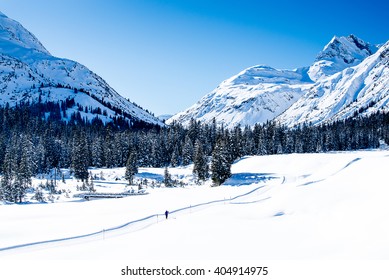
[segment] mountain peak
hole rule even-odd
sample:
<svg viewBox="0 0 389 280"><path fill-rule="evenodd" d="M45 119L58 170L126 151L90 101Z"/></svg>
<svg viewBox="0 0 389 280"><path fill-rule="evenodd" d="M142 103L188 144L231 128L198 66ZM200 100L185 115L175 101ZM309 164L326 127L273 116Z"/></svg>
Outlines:
<svg viewBox="0 0 389 280"><path fill-rule="evenodd" d="M389 112L389 89L387 88L389 77L388 57L389 51L389 41L373 54L369 56L356 66L349 67L340 72L321 80L317 81L314 85L307 93L280 116L277 121L290 126L309 122L313 124L327 123L342 120L356 116L366 116L380 111L385 112ZM347 39L354 39L349 37Z"/></svg>
<svg viewBox="0 0 389 280"><path fill-rule="evenodd" d="M0 40L3 42L0 47L1 52L5 54L12 55L16 52L21 53L31 50L31 49L45 54L50 55L50 54L37 38L20 24L20 23L14 20L9 18L4 14L0 12Z"/></svg>
<svg viewBox="0 0 389 280"><path fill-rule="evenodd" d="M367 57L373 54L377 51L377 47L364 41L356 36L352 34L346 37L344 36L340 37L334 36L331 40L317 56L314 63L309 69L308 73L313 82L330 76L345 69L345 68L357 65Z"/></svg>
<svg viewBox="0 0 389 280"><path fill-rule="evenodd" d="M346 37L343 36L341 37L334 36L331 40L318 55L316 58L316 61L325 60L333 61L335 62L342 61L350 66L350 64L354 64L354 61L366 58L366 57L371 55L377 50L371 44L366 42L352 34Z"/></svg>

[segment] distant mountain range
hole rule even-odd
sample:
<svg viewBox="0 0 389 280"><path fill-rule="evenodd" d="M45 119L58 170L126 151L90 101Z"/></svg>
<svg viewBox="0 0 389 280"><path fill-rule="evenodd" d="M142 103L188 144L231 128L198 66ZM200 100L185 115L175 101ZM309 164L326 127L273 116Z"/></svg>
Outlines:
<svg viewBox="0 0 389 280"><path fill-rule="evenodd" d="M27 30L19 23L9 18L0 12L0 107L7 104L11 107L24 103L31 104L67 101L71 106L61 117L66 120L76 113L84 120L90 120L98 118L105 123L110 122L115 118L121 118L127 121L130 125L135 122L163 125L160 120L136 105L121 96L99 76L91 71L86 67L72 60L55 57L50 54L34 35Z"/></svg>
<svg viewBox="0 0 389 280"><path fill-rule="evenodd" d="M90 121L97 118L106 123L120 118L131 124L138 122L150 124L164 125L162 120L169 118L165 123L179 122L185 125L193 118L207 124L214 120L230 129L238 124L251 126L273 120L290 127L303 123L320 124L362 115L367 115L380 111L389 111L389 62L388 57L389 41L381 45L372 45L352 35L345 37L334 37L317 56L312 65L292 70L280 70L264 65L253 66L224 81L214 90L188 109L171 117L163 116L159 119L137 105L122 97L99 76L84 66L74 61L53 56L48 52L38 39L19 23L9 18L0 12L0 106L15 106L21 104L30 104L67 103L66 108L60 112L63 120L68 120L77 113L79 118Z"/></svg>
<svg viewBox="0 0 389 280"><path fill-rule="evenodd" d="M166 123L180 122L185 125L189 123L192 118L205 123L210 123L215 119L218 124L222 124L226 127L231 128L239 124L243 126L253 126L257 123L262 123L273 120L290 127L304 123L318 124L340 120L350 117L361 115L368 115L380 110L389 112L389 62L388 57L389 41L382 45L373 45L352 35L345 37L334 37L317 56L312 66L289 70L280 70L264 65L253 66L224 81L214 90L191 107L169 119Z"/></svg>

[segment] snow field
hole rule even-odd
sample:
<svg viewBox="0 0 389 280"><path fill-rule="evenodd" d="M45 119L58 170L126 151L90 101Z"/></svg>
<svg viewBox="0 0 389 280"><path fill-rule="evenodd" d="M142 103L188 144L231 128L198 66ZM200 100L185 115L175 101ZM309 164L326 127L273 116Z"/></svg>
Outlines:
<svg viewBox="0 0 389 280"><path fill-rule="evenodd" d="M134 227L129 226L116 231L102 233L88 239L26 247L14 250L0 251L0 258L11 260L23 259L114 260L256 260L260 259L277 260L387 260L389 256L389 239L387 171L389 151L360 151L340 153L279 155L243 158L232 166L233 176L224 186L213 188L207 184L202 186L191 185L184 188L148 188L149 195L106 200L78 201L47 204L0 205L1 237L1 248L24 243L53 239L88 233L117 226L158 213L159 217ZM223 201L174 213L174 210L210 201L233 198L242 194L248 195L228 201ZM190 180L191 168L169 169L173 175ZM140 169L140 176L158 176L163 173L163 169ZM107 179L106 187L113 190L118 186ZM172 212L167 221L162 215L166 209ZM116 176L125 170L116 169L111 171Z"/></svg>

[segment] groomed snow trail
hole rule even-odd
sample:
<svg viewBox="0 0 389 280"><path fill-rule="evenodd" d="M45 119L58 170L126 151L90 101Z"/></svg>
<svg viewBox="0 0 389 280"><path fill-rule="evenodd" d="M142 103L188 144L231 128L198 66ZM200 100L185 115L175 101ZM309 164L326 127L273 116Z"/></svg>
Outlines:
<svg viewBox="0 0 389 280"><path fill-rule="evenodd" d="M114 237L140 230L163 221L165 220L164 213L157 213L152 215L151 215L135 220L113 227L85 234L55 239L38 241L22 244L18 244L1 248L0 247L0 252L15 251L19 249L43 249L56 246L60 246L100 240ZM169 217L180 215L188 214L199 211L211 206L227 204L227 203L236 204L245 204L261 202L269 198L260 199L253 201L238 201L244 198L245 199L253 196L266 185L264 184L242 194L233 197L210 201L187 206L169 211ZM274 180L281 179L281 185L284 181L284 178L262 176L260 181Z"/></svg>

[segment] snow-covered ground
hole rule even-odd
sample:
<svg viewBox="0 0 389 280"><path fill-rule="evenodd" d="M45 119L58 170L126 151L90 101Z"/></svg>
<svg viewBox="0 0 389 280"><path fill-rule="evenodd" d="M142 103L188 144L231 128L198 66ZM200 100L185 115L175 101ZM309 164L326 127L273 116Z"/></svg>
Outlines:
<svg viewBox="0 0 389 280"><path fill-rule="evenodd" d="M86 201L74 197L76 181L65 176L65 183L59 183L61 188L68 188L71 192L68 199L63 195L54 203L29 203L21 205L0 205L0 259L15 260L63 259L104 260L124 259L129 260L256 260L260 259L273 260L337 260L389 260L389 194L388 181L389 151L376 151L279 155L243 158L232 166L233 177L221 187L210 187L210 183L200 186L190 184L186 187L168 188L147 188L148 195ZM123 179L124 169L93 169L95 176L103 174L104 180L95 180L95 187L98 192L120 192L128 189ZM141 168L139 178L162 179L164 169ZM169 169L171 175L191 183L191 167ZM172 213L166 221L163 213L168 210ZM27 246L20 245L38 242L39 244ZM15 249L4 249L14 245ZM56 242L46 241L64 239Z"/></svg>

